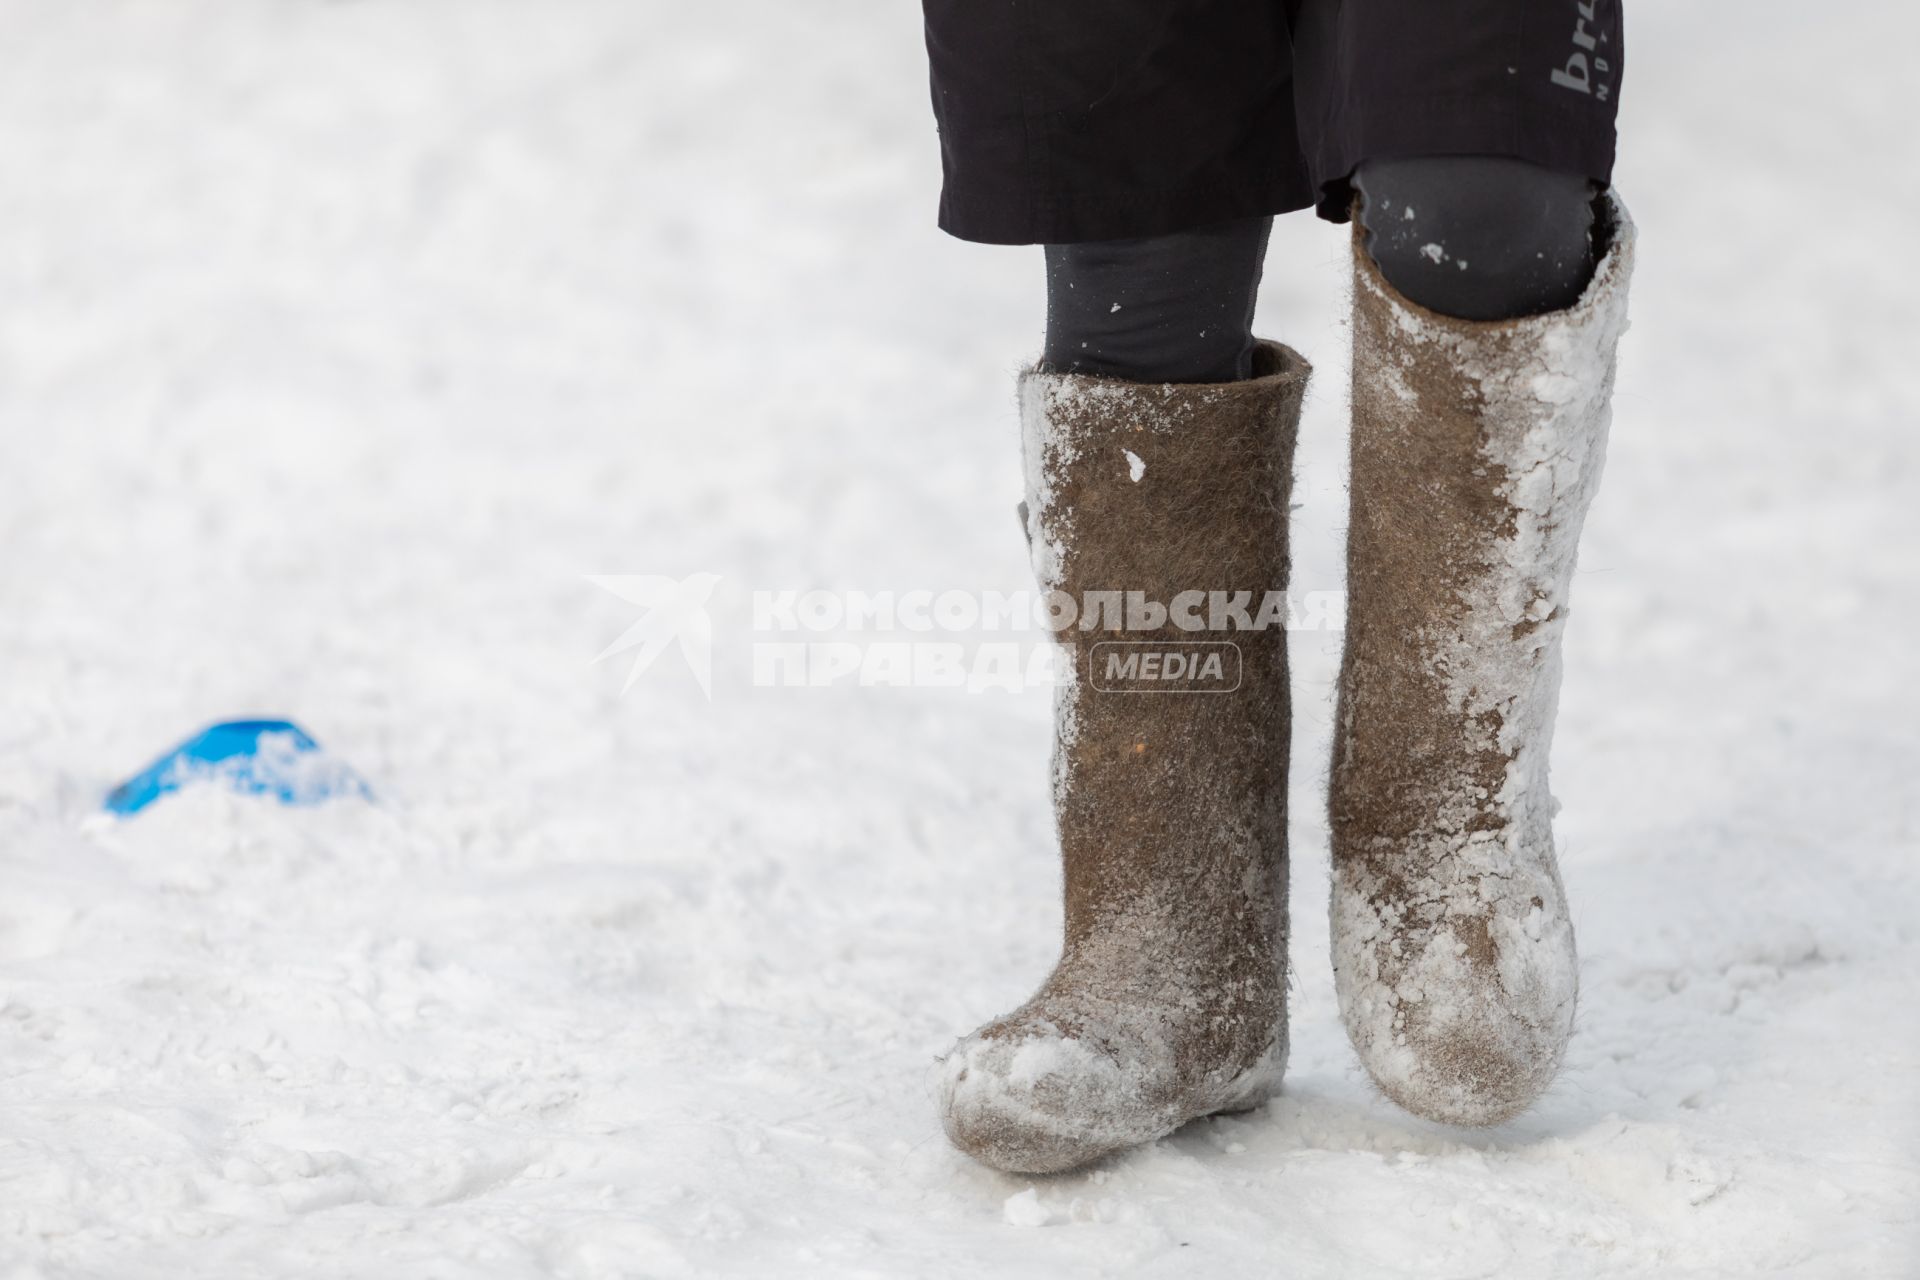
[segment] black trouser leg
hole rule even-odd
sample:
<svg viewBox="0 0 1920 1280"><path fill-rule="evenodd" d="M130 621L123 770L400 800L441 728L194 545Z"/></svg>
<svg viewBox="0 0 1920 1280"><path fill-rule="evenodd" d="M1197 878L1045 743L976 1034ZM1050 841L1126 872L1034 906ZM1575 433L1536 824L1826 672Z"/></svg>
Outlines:
<svg viewBox="0 0 1920 1280"><path fill-rule="evenodd" d="M1043 365L1057 372L1098 375L1142 382L1204 383L1242 380L1251 376L1253 313L1272 219L1245 219L1154 238L1047 245L1048 317Z"/></svg>
<svg viewBox="0 0 1920 1280"><path fill-rule="evenodd" d="M1592 187L1587 178L1504 157L1457 156L1368 161L1356 170L1352 182L1362 195L1361 219L1369 250L1385 278L1408 299L1442 314L1470 320L1502 320L1563 309L1577 300L1594 272Z"/></svg>

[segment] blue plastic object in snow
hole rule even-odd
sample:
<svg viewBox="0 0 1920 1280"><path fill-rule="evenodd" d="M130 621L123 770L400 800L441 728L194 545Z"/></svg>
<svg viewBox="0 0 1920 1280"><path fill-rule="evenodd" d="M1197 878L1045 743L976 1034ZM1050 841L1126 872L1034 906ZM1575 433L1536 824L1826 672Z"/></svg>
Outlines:
<svg viewBox="0 0 1920 1280"><path fill-rule="evenodd" d="M215 780L238 792L269 796L285 805L308 805L341 795L372 799L366 783L342 763L329 757L309 734L291 721L263 719L219 722L188 739L115 788L105 799L105 810L120 815L135 814L162 796L198 780Z"/></svg>

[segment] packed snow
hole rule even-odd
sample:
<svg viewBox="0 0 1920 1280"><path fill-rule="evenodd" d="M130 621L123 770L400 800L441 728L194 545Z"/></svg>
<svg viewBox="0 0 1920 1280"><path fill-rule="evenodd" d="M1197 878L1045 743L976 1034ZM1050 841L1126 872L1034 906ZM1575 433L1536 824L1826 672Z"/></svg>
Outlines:
<svg viewBox="0 0 1920 1280"><path fill-rule="evenodd" d="M1605 478L1581 546L1553 771L1563 869L1582 950L1580 1013L1563 1075L1532 1112L1490 1131L1413 1120L1368 1086L1339 1025L1327 955L1324 781L1338 632L1295 633L1293 1053L1282 1097L1073 1176L1008 1179L950 1151L934 1114L935 1061L963 1032L1027 997L1054 958L1060 907L1048 828L1048 689L754 687L753 591L1030 589L1013 374L1037 349L1043 289L1038 251L959 245L930 225L939 175L915 7L904 0L552 0L0 2L0 947L0 1274L33 1277L1005 1276L1909 1277L1920 1273L1920 685L1912 652L1920 621L1920 281L1886 236L1920 206L1908 73L1920 12L1879 0L1837 10L1769 0L1631 5L1620 182L1642 233ZM1303 213L1275 230L1259 327L1314 361L1293 524L1297 590L1338 590L1344 513L1345 236ZM291 715L370 782L376 798L297 809L198 787L123 821L98 811L109 787L212 719ZM589 578L680 582L713 630L711 700L673 644L623 693L631 660L593 661L646 611Z"/></svg>

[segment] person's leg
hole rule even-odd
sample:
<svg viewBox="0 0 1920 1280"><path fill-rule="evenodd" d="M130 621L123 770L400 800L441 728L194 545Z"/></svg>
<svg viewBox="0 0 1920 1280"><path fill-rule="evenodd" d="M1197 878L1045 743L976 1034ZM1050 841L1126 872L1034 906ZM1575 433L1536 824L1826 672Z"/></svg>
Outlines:
<svg viewBox="0 0 1920 1280"><path fill-rule="evenodd" d="M1240 381L1250 377L1254 352L1253 315L1272 218L1253 217L1150 238L1051 245L1045 247L1048 295L1047 335L1041 367L1056 373L1100 376L1145 383L1200 383Z"/></svg>
<svg viewBox="0 0 1920 1280"><path fill-rule="evenodd" d="M946 1058L940 1100L944 1127L958 1149L1008 1172L1059 1171L1167 1133L1196 1116L1254 1106L1278 1089L1286 1055L1286 781L1290 714L1284 631L1264 602L1285 590L1291 452L1308 369L1295 352L1253 339L1250 325L1270 216L1312 203L1296 129L1289 3L1250 0L1167 5L1166 0L924 0L944 167L941 226L967 240L1047 246L1050 315L1044 358L1018 384L1027 491L1021 518L1042 592L1076 602L1058 651L1075 676L1056 691L1053 796L1066 902L1060 962L1030 1001L965 1037ZM1233 634L1202 639L1180 603L1214 592L1204 625Z"/></svg>
<svg viewBox="0 0 1920 1280"><path fill-rule="evenodd" d="M1290 716L1285 630L1278 625L1201 638L1167 604L1209 590L1261 606L1287 583L1287 515L1293 445L1308 368L1290 349L1253 340L1250 324L1271 220L1262 216L1151 238L1047 246L1049 309L1046 354L1019 384L1027 483L1022 515L1041 588L1083 610L1057 638L1075 677L1056 692L1054 799L1065 890L1065 933L1059 964L1030 1001L967 1036L947 1057L941 1087L942 1123L958 1149L1009 1173L1054 1173L1161 1136L1200 1116L1255 1107L1278 1089L1286 1058L1286 785ZM1121 597L1148 604L1123 620L1097 612Z"/></svg>
<svg viewBox="0 0 1920 1280"><path fill-rule="evenodd" d="M1424 1118L1487 1124L1522 1111L1553 1079L1572 1028L1578 981L1573 929L1555 858L1547 770L1571 575L1582 519L1599 479L1631 261L1631 228L1616 198L1588 203L1612 179L1624 58L1621 0L1584 0L1557 10L1532 0L1415 4L1402 0L1288 0L1301 137L1322 218L1344 223L1362 205L1353 241L1353 386L1347 612L1330 791L1331 947L1340 1011L1359 1057L1383 1092Z"/></svg>
<svg viewBox="0 0 1920 1280"><path fill-rule="evenodd" d="M1501 156L1433 156L1369 161L1359 166L1351 181L1361 196L1360 217L1368 250L1387 281L1407 299L1441 314L1469 320L1503 320L1561 310L1577 301L1593 273L1593 184L1584 176Z"/></svg>

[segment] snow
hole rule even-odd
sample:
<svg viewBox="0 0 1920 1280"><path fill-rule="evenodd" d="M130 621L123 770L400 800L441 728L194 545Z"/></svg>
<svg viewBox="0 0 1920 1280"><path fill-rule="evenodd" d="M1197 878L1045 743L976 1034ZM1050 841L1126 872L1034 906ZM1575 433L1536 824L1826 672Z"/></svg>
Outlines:
<svg viewBox="0 0 1920 1280"><path fill-rule="evenodd" d="M1879 236L1919 203L1903 71L1920 15L1884 2L1842 16L1772 0L1638 8L1619 178L1642 232L1606 473L1581 549L1553 769L1563 870L1582 947L1581 1008L1563 1075L1534 1111L1494 1131L1453 1131L1414 1120L1369 1091L1339 1024L1326 956L1324 778L1338 634L1295 634L1294 1005L1287 1092L1262 1112L1210 1121L1090 1173L1032 1182L971 1166L940 1139L933 1063L958 1035L1027 996L1055 956L1057 872L1046 844L1048 691L750 689L743 634L754 587L1021 589L1032 578L1010 510L1022 491L1012 374L1037 348L1044 293L1038 252L957 245L931 228L937 168L914 6L858 0L262 3L11 4L0 98L0 659L0 1273L55 1276L1273 1275L1907 1277L1920 1270L1920 1019L1917 599L1920 288ZM1259 327L1315 361L1296 492L1295 589L1340 586L1344 239L1303 214L1275 229ZM381 801L288 811L201 788L121 823L95 814L105 788L210 719L288 713L367 777ZM590 661L641 615L587 576L716 573L712 703L670 650L622 697L626 663ZM1819 95L1759 91L1838 67Z"/></svg>
<svg viewBox="0 0 1920 1280"><path fill-rule="evenodd" d="M1041 1227L1053 1222L1053 1212L1041 1201L1037 1187L1030 1187L1025 1191L1017 1193L1006 1200L1003 1211L1006 1223L1019 1227Z"/></svg>

